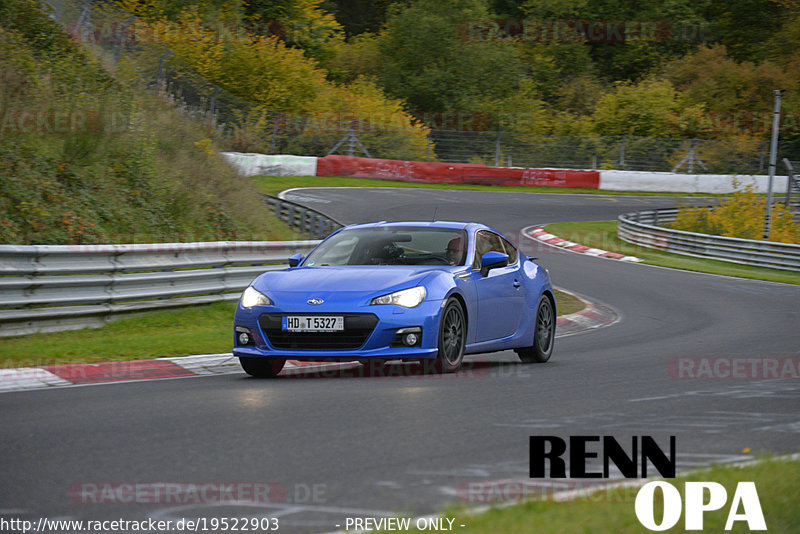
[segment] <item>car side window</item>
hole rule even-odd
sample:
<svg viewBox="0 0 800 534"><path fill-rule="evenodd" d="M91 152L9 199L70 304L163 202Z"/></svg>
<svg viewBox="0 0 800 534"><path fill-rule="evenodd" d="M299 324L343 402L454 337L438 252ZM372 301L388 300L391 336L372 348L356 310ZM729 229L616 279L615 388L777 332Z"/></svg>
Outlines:
<svg viewBox="0 0 800 534"><path fill-rule="evenodd" d="M509 257L509 265L513 265L517 263L518 257L518 252L514 245L505 239L501 238L505 247L506 253Z"/></svg>
<svg viewBox="0 0 800 534"><path fill-rule="evenodd" d="M483 230L477 233L476 240L475 256L473 262L473 269L481 269L481 259L484 254L491 251L506 253L499 235Z"/></svg>

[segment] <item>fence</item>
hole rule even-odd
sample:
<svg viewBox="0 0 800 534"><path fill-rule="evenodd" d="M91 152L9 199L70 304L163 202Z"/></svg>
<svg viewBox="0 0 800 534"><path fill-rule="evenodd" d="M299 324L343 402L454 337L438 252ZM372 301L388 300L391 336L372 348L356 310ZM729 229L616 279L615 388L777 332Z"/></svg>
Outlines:
<svg viewBox="0 0 800 534"><path fill-rule="evenodd" d="M747 147L738 146L735 142L626 136L545 136L506 131L489 131L493 126L479 113L457 112L450 113L458 118L455 124L460 130L447 129L454 121L442 120L434 121L441 129L413 129L332 113L319 116L307 116L270 110L243 100L195 73L164 45L130 39L126 30L137 18L104 0L47 0L44 4L52 18L78 39L98 46L112 62L123 58L134 61L144 86L166 92L187 113L205 121L220 145L229 151L310 156L323 156L335 150L340 154L389 159L438 161L461 163L484 163L496 166L548 167L586 169L626 169L630 170L704 172L715 174L765 174L768 151L768 141ZM794 159L800 157L800 145L782 141L779 153ZM434 118L446 117L449 112L436 112Z"/></svg>
<svg viewBox="0 0 800 534"><path fill-rule="evenodd" d="M116 245L0 245L0 337L101 325L117 313L157 309L236 299L253 278L265 271L284 268L287 258L296 252L307 253L318 241L293 241L289 242L225 242Z"/></svg>
<svg viewBox="0 0 800 534"><path fill-rule="evenodd" d="M796 271L800 269L800 245L753 240L703 234L670 229L660 225L668 224L676 220L678 209L663 209L643 211L621 215L618 220L618 235L623 241L642 246L680 254L721 260L757 266Z"/></svg>

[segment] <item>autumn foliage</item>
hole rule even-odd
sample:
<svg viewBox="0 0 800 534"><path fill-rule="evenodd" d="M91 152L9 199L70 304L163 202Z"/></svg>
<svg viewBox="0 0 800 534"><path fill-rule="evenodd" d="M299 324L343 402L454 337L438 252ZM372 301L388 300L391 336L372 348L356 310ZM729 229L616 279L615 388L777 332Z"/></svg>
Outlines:
<svg viewBox="0 0 800 534"><path fill-rule="evenodd" d="M763 239L765 225L766 199L763 195L757 195L751 185L739 190L730 197L720 199L719 206L711 208L703 207L681 207L677 218L671 225L673 229L700 233L756 240ZM772 205L769 241L800 244L800 223L793 221L794 213L783 204L777 202Z"/></svg>

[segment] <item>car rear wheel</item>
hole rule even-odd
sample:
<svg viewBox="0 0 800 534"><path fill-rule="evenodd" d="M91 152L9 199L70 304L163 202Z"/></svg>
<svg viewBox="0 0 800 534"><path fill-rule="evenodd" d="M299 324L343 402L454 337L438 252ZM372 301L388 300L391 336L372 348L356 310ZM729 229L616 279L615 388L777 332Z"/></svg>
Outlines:
<svg viewBox="0 0 800 534"><path fill-rule="evenodd" d="M556 322L556 318L553 305L550 299L547 295L543 295L540 299L537 309L535 323L534 340L532 346L523 348L516 351L521 361L528 363L543 363L548 361L552 354L554 345Z"/></svg>
<svg viewBox="0 0 800 534"><path fill-rule="evenodd" d="M424 369L429 369L436 373L448 373L457 371L460 367L463 359L466 335L466 323L463 310L460 303L455 299L450 299L446 304L442 313L438 338L438 353L432 365L424 365Z"/></svg>
<svg viewBox="0 0 800 534"><path fill-rule="evenodd" d="M249 357L243 357L238 359L240 360L240 364L245 372L250 375L257 378L275 378L282 370L286 362L286 358L271 358Z"/></svg>

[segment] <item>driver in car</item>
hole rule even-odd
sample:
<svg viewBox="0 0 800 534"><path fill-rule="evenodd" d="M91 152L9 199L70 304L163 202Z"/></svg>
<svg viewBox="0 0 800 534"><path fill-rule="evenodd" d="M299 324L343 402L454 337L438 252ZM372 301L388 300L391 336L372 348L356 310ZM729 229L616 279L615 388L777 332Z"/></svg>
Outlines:
<svg viewBox="0 0 800 534"><path fill-rule="evenodd" d="M446 256L451 265L459 265L463 263L464 247L463 240L461 236L454 238L448 243L446 250Z"/></svg>

